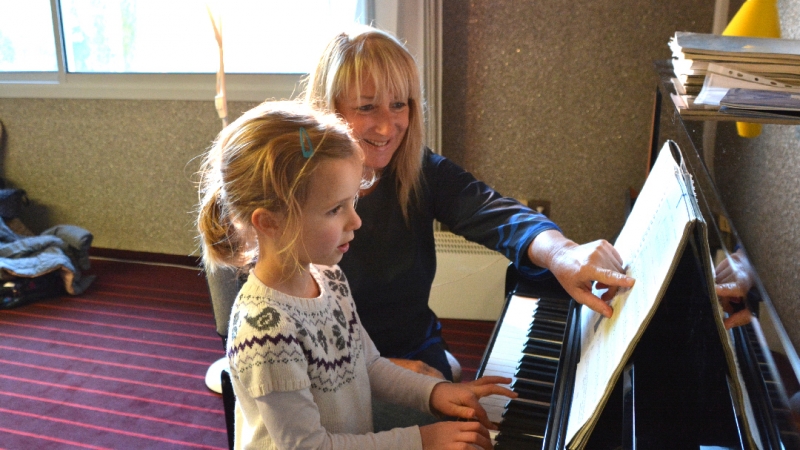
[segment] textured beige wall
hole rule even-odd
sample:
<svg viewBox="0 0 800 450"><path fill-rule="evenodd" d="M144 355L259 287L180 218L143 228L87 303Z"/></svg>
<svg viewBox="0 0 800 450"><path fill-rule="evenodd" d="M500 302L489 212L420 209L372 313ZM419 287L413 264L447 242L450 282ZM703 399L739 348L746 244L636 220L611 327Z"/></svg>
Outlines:
<svg viewBox="0 0 800 450"><path fill-rule="evenodd" d="M625 197L629 188L640 189L646 173L656 81L652 61L671 57L667 42L676 30L710 32L713 18L713 3L690 0L621 0L609 1L581 0L566 2L497 0L465 2L444 2L443 153L488 182L505 195L526 199L551 200L551 215L568 236L581 243L601 238L613 239L625 220Z"/></svg>
<svg viewBox="0 0 800 450"><path fill-rule="evenodd" d="M36 233L56 224L74 224L93 232L96 247L181 255L188 255L196 252L191 213L197 200L196 189L191 180L199 165L196 158L207 148L221 126L212 102L178 101L81 100L45 99L0 99L0 118L6 126L7 148L1 159L2 175L11 186L25 189L32 203L24 212L23 222ZM232 113L244 111L248 104L233 104L228 107Z"/></svg>
<svg viewBox="0 0 800 450"><path fill-rule="evenodd" d="M559 2L496 0L464 2L444 2L443 153L508 196L551 200L551 217L576 241L585 242L600 238L613 239L624 222L624 200L628 187L639 189L644 183L655 83L652 60L669 58L668 39L676 30L711 32L714 2L690 0L641 1L637 0ZM760 138L749 140L736 137L732 122L718 126L715 172L721 195L763 282L796 348L800 348L800 272L797 260L800 250L800 128L791 126L765 126ZM783 37L800 39L800 4L793 0L779 0ZM732 0L730 15L734 14L742 2Z"/></svg>

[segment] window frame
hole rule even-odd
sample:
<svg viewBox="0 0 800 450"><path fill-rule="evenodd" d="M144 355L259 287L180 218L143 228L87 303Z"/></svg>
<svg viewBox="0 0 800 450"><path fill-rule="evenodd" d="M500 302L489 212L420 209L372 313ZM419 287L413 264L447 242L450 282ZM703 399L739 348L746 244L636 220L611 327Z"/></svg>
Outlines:
<svg viewBox="0 0 800 450"><path fill-rule="evenodd" d="M15 80L0 80L0 98L62 98L85 99L130 99L153 100L212 100L216 94L216 74L71 74L59 73L57 79L50 77L43 77L41 73L17 72L21 79ZM290 98L299 93L301 81L305 74L225 74L227 101L262 101L266 99L283 99Z"/></svg>
<svg viewBox="0 0 800 450"><path fill-rule="evenodd" d="M0 98L52 98L175 100L212 100L216 93L216 74L145 74L123 73L93 74L66 72L63 34L59 0L50 0L58 68L58 72L0 72ZM225 73L226 95L228 101L262 101L266 99L282 99L291 98L299 94L302 80L307 74L237 74ZM368 22L375 23L376 13L381 14L380 10L397 9L397 0L383 1L363 0L365 14ZM382 27L393 33L397 30L392 27Z"/></svg>

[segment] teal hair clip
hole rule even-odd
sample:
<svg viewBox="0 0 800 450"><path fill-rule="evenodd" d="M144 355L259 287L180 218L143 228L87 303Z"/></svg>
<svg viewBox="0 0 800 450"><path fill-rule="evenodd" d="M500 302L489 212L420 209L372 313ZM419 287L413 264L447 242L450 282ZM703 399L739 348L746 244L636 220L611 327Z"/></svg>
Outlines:
<svg viewBox="0 0 800 450"><path fill-rule="evenodd" d="M304 158L308 159L312 156L314 151L311 139L304 127L300 127L299 130L301 150L302 154Z"/></svg>

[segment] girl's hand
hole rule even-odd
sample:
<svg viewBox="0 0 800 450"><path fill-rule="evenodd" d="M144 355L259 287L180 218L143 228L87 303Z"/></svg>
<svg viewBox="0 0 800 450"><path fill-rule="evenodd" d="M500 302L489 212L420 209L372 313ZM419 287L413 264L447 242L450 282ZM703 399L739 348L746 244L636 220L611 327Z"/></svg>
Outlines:
<svg viewBox="0 0 800 450"><path fill-rule="evenodd" d="M422 440L422 447L426 450L468 450L480 449L491 450L492 446L490 436L488 431L484 426L477 422L460 422L446 421L420 427L420 432Z"/></svg>
<svg viewBox="0 0 800 450"><path fill-rule="evenodd" d="M512 398L516 398L518 394L497 384L507 384L511 382L511 378L493 376L489 376L467 383L440 383L435 386L431 394L430 401L431 410L443 415L468 420L477 420L483 427L495 430L497 427L489 421L486 412L479 402L479 398L495 394L502 395Z"/></svg>

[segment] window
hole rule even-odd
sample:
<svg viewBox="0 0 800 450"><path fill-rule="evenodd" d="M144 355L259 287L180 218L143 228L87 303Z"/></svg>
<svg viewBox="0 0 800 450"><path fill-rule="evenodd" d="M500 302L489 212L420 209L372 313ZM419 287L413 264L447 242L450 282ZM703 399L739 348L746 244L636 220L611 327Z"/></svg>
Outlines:
<svg viewBox="0 0 800 450"><path fill-rule="evenodd" d="M271 97L288 97L296 88L301 75L311 70L323 46L333 33L354 22L371 22L370 0L232 0L225 1L179 0L0 0L0 96L192 99L207 99L214 96L216 74L219 62L219 52L209 12L221 18L227 91L229 100L260 100Z"/></svg>
<svg viewBox="0 0 800 450"><path fill-rule="evenodd" d="M30 0L21 7L15 7L16 2L8 1L0 1L0 71L5 72L15 71L20 72L54 72L58 70L50 5L49 0Z"/></svg>

